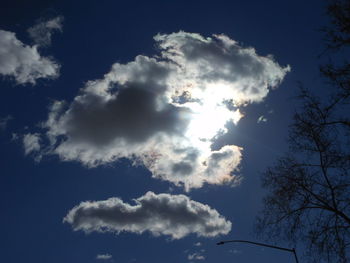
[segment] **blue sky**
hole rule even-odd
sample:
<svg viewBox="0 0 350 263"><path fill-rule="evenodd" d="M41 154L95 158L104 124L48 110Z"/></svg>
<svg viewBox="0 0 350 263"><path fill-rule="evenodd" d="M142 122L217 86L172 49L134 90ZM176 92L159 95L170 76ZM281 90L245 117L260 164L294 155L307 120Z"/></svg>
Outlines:
<svg viewBox="0 0 350 263"><path fill-rule="evenodd" d="M0 54L0 82L2 93L0 97L0 153L1 157L0 198L3 210L0 222L1 261L6 262L183 262L294 262L292 256L285 252L240 245L215 246L216 242L227 239L257 240L253 232L253 222L259 211L263 194L260 184L260 173L287 150L286 139L292 115L296 107L294 97L299 82L317 92L321 82L318 70L319 56L323 50L321 27L326 24L323 1L247 1L73 1L4 1L0 21L0 44L8 51ZM199 115L213 96L220 102L226 97L237 102L232 104L230 113L240 110L242 116L235 125L231 120L220 136L196 140L191 139L215 126L218 117L199 123L188 133L189 125L198 117L193 113L199 106ZM129 99L109 117L109 109L103 101L108 96L104 93ZM150 96L149 89L157 96L163 117L140 106ZM191 98L177 97L176 103L165 93L191 85ZM161 35L158 44L168 45L182 54L175 59L157 44L153 37ZM150 190L154 194L151 209L142 203ZM214 163L212 171L202 169L201 158ZM119 209L110 200L100 212L102 201L114 197ZM182 142L186 157L175 151ZM103 233L97 231L101 223L111 231ZM262 71L242 70L257 64ZM60 112L52 108L59 102L64 106ZM86 201L92 201L81 205L80 213L71 209ZM197 86L213 90L212 94L203 92ZM106 91L102 85L106 82L114 87ZM223 183L223 177L228 170L229 182ZM151 153L163 155L157 159L147 156ZM218 155L228 163L214 162ZM52 123L48 121L52 113L58 116ZM130 206L141 206L135 215ZM236 175L242 178L239 184L233 182ZM27 54L29 48L41 58ZM10 67L14 62L12 54L16 55L17 66ZM181 209L174 208L176 204L187 204ZM221 70L218 64L228 68L228 73ZM257 93L248 91L252 86L258 89ZM71 103L79 95L82 102ZM134 58L142 54L143 63ZM210 222L217 222L216 227L209 228ZM116 210L121 214L119 219L114 218ZM223 33L227 38L211 36ZM51 43L44 37L51 33ZM14 45L9 39L23 42ZM183 53L190 46L194 51ZM241 90L241 102L236 98ZM87 82L104 79L101 83ZM252 46L256 52L247 52ZM261 116L267 120L257 122ZM91 234L84 232L89 226ZM137 81L146 78L145 84ZM189 158L194 151L197 157ZM214 116L224 116L214 111ZM27 34L30 27L33 34ZM116 62L118 67L111 69Z"/></svg>

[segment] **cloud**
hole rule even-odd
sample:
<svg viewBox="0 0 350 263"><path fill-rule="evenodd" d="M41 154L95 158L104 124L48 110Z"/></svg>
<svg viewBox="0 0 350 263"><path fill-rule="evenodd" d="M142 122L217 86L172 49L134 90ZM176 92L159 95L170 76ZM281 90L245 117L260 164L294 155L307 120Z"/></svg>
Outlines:
<svg viewBox="0 0 350 263"><path fill-rule="evenodd" d="M40 135L37 133L33 134L29 133L23 136L23 143L25 154L26 155L27 155L31 153L40 151L41 148L40 143Z"/></svg>
<svg viewBox="0 0 350 263"><path fill-rule="evenodd" d="M39 22L32 27L31 27L27 30L30 36L33 40L36 45L40 46L47 46L51 45L51 39L53 32L58 31L62 32L62 26L63 18L62 16L58 16L49 20L44 20Z"/></svg>
<svg viewBox="0 0 350 263"><path fill-rule="evenodd" d="M70 223L75 231L81 230L87 233L94 232L112 232L119 233L124 231L140 234L147 231L156 236L164 235L169 236L173 239L179 239L193 233L203 237L214 237L223 234L227 234L231 229L231 223L219 214L216 210L211 208L207 205L191 200L184 195L156 194L152 192L148 192L144 195L134 200L136 204L132 205L125 203L120 198L112 198L102 201L87 201L81 203L70 211L64 219L64 222Z"/></svg>
<svg viewBox="0 0 350 263"><path fill-rule="evenodd" d="M183 185L187 190L200 187L205 183L214 184L230 183L235 184L239 182L238 172L243 149L234 145L226 145L220 149L212 149L211 145L219 135L227 131L225 125L229 122L237 124L242 116L240 109L249 103L262 101L271 89L280 83L290 68L279 66L271 56L264 57L257 55L253 48L246 48L224 35L214 35L210 38L204 38L200 34L182 32L154 36L160 54L153 57L138 55L135 60L125 64L115 63L109 72L100 79L87 82L85 86L71 103L55 102L50 110L48 119L44 125L51 143L51 153L60 155L61 160L68 161L76 160L89 167L113 162L121 158L128 158L136 164L143 165L151 171L153 177L171 182L177 185Z"/></svg>
<svg viewBox="0 0 350 263"><path fill-rule="evenodd" d="M60 67L52 58L40 56L36 45L32 46L25 45L16 37L15 33L3 30L0 30L0 75L12 77L16 80L17 84L23 84L28 83L35 84L37 79L44 78L52 79L58 77Z"/></svg>
<svg viewBox="0 0 350 263"><path fill-rule="evenodd" d="M259 117L257 121L257 123L266 122L269 120L264 116L263 115Z"/></svg>
<svg viewBox="0 0 350 263"><path fill-rule="evenodd" d="M98 254L96 257L97 260L111 260L112 259L112 255L108 254Z"/></svg>
<svg viewBox="0 0 350 263"><path fill-rule="evenodd" d="M196 252L192 254L189 254L188 256L188 260L205 260L205 258L200 252Z"/></svg>
<svg viewBox="0 0 350 263"><path fill-rule="evenodd" d="M178 76L186 82L192 79L195 85L195 89L207 90L212 89L212 95L218 96L221 99L229 98L235 102L250 102L263 100L266 96L270 87L274 87L279 84L286 74L290 69L289 67L283 68L276 63L271 55L265 57L257 55L255 49L250 47L246 48L241 46L235 41L224 35L213 35L213 38L205 38L198 34L181 32L170 34L159 34L154 37L162 51L162 57L173 61L184 69L181 73L185 73L185 79L182 74Z"/></svg>
<svg viewBox="0 0 350 263"><path fill-rule="evenodd" d="M5 116L7 117L1 118L0 119L0 130L5 130L7 127L8 122L14 118L10 115Z"/></svg>

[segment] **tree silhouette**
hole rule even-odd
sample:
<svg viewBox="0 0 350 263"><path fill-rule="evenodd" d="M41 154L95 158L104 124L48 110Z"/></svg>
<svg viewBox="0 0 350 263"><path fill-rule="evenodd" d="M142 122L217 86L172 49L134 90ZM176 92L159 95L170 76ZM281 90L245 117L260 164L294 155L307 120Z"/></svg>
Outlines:
<svg viewBox="0 0 350 263"><path fill-rule="evenodd" d="M256 231L264 236L273 239L284 239L293 243L302 242L306 244L309 257L318 263L322 259L328 262L348 262L350 258L350 127L350 64L346 62L340 65L330 63L320 68L322 74L329 83L329 96L318 97L303 87L298 98L302 105L295 115L290 130L289 141L290 151L265 172L262 177L263 187L267 189L268 193L264 200L264 207L257 220ZM350 43L350 0L333 0L328 5L327 12L331 19L330 25L324 29L326 44L328 51L343 51Z"/></svg>

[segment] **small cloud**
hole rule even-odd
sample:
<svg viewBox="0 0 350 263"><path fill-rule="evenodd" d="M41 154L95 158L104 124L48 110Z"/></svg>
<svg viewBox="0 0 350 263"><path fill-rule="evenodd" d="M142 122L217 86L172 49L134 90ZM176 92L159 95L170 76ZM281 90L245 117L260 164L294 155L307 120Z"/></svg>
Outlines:
<svg viewBox="0 0 350 263"><path fill-rule="evenodd" d="M40 46L47 46L51 45L51 40L53 32L58 31L62 32L62 27L63 17L59 16L52 19L45 21L40 21L32 27L31 27L27 30L30 36L33 40L36 45Z"/></svg>
<svg viewBox="0 0 350 263"><path fill-rule="evenodd" d="M191 261L198 260L205 260L205 256L202 254L204 254L206 250L205 249L202 249L195 251L191 253L189 250L186 250L185 253L188 254L187 259ZM197 247L203 246L202 245L202 243L200 242L198 242L193 245Z"/></svg>
<svg viewBox="0 0 350 263"><path fill-rule="evenodd" d="M23 143L25 155L28 155L32 153L35 153L35 161L40 161L42 157L42 155L40 152L41 147L40 142L41 141L40 134L36 133L32 134L30 133L23 135ZM13 139L16 139L17 134L14 137L13 135Z"/></svg>
<svg viewBox="0 0 350 263"><path fill-rule="evenodd" d="M16 80L17 84L24 84L28 83L35 84L37 79L44 78L49 79L58 78L60 66L55 61L48 57L41 56L36 45L32 46L26 45L16 38L16 34L10 31L0 30L0 75L12 77Z"/></svg>
<svg viewBox="0 0 350 263"><path fill-rule="evenodd" d="M11 141L15 141L19 139L21 137L16 133L12 133Z"/></svg>
<svg viewBox="0 0 350 263"><path fill-rule="evenodd" d="M231 249L230 248L229 253L238 254L242 254L242 251L240 250L235 249Z"/></svg>
<svg viewBox="0 0 350 263"><path fill-rule="evenodd" d="M264 116L263 115L259 117L257 121L257 123L267 122L268 119Z"/></svg>
<svg viewBox="0 0 350 263"><path fill-rule="evenodd" d="M6 130L8 122L8 121L13 119L14 118L10 115L7 116L3 118L0 118L0 130Z"/></svg>
<svg viewBox="0 0 350 263"><path fill-rule="evenodd" d="M188 260L205 260L205 257L201 254L199 252L195 252L195 253L188 255Z"/></svg>
<svg viewBox="0 0 350 263"><path fill-rule="evenodd" d="M113 258L111 254L98 254L96 257L97 260L111 260Z"/></svg>

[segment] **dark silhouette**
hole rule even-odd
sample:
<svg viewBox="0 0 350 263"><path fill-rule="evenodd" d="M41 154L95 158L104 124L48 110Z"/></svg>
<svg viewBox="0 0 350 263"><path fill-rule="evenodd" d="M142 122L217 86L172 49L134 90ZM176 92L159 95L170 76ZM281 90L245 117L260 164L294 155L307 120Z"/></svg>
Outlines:
<svg viewBox="0 0 350 263"><path fill-rule="evenodd" d="M276 246L263 243L256 242L244 240L227 240L225 241L221 241L216 244L219 245L223 245L227 243L246 243L255 245L260 246L276 249L293 253L296 263L299 263L298 258L296 252L294 248L292 249Z"/></svg>
<svg viewBox="0 0 350 263"><path fill-rule="evenodd" d="M329 94L320 98L302 87L299 97L302 106L295 115L291 127L289 139L290 152L277 161L274 166L268 169L262 176L263 186L269 191L264 200L264 208L258 217L256 228L257 232L263 236L274 240L283 239L295 244L300 241L306 245L308 254L316 263L322 259L328 262L348 262L350 258L350 117L350 64L344 61L340 66L333 62L321 67L321 73L330 84ZM329 26L323 29L328 53L343 51L350 43L350 0L333 0L328 5L327 12L331 20Z"/></svg>
<svg viewBox="0 0 350 263"><path fill-rule="evenodd" d="M338 50L346 46L350 45L350 0L328 0L329 4L327 8L327 13L331 20L331 25L323 29L325 33L326 38L325 38L328 49Z"/></svg>

